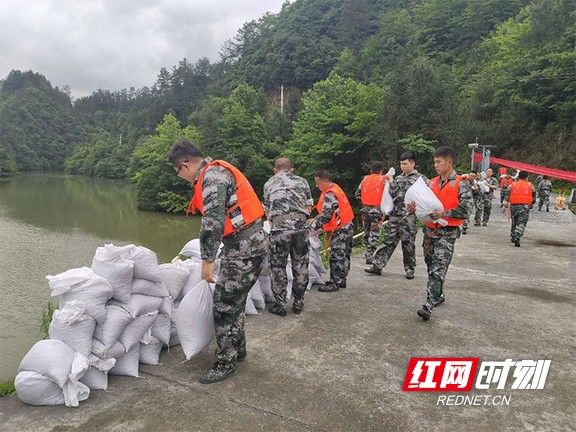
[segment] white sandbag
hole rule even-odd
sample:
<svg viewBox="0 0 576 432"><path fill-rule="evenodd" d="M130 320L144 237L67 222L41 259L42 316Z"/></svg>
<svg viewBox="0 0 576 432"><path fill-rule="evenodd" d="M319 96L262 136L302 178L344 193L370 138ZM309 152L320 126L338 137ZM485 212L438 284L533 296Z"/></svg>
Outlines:
<svg viewBox="0 0 576 432"><path fill-rule="evenodd" d="M131 245L120 247L115 246L112 244L107 244L103 247L97 248L96 253L93 259L91 269L98 275L109 281L114 291L113 297L119 301L124 303L128 303L130 299L130 292L133 275L133 270L134 264L127 257L129 253L135 246Z"/></svg>
<svg viewBox="0 0 576 432"><path fill-rule="evenodd" d="M246 301L245 314L248 315L258 315L258 312L254 304L253 300L250 296L250 292L249 294Z"/></svg>
<svg viewBox="0 0 576 432"><path fill-rule="evenodd" d="M115 301L111 301L110 304L118 305L126 308L133 317L147 314L159 310L165 298L159 297L149 296L138 294L132 294L129 304L119 304Z"/></svg>
<svg viewBox="0 0 576 432"><path fill-rule="evenodd" d="M127 258L133 262L134 266L134 270L133 277L139 279L147 279L156 282L161 282L162 279L156 254L151 250L141 246L135 246L130 252Z"/></svg>
<svg viewBox="0 0 576 432"><path fill-rule="evenodd" d="M151 331L151 336L155 337L166 345L169 345L170 340L171 328L171 321L169 316L161 313L159 313L156 318L152 326Z"/></svg>
<svg viewBox="0 0 576 432"><path fill-rule="evenodd" d="M189 276L180 293L176 299L181 300L195 287L199 284L201 280L201 262L197 262L188 260L182 262L190 271Z"/></svg>
<svg viewBox="0 0 576 432"><path fill-rule="evenodd" d="M179 305L176 320L176 325L180 341L187 360L200 352L207 346L214 335L213 306L213 295L212 290L208 282L203 280L187 294Z"/></svg>
<svg viewBox="0 0 576 432"><path fill-rule="evenodd" d="M126 308L117 303L111 303L106 306L107 315L106 319L103 323L97 325L94 331L94 338L98 339L104 345L106 349L110 348L117 342L119 337L122 333L128 324L134 320L134 318Z"/></svg>
<svg viewBox="0 0 576 432"><path fill-rule="evenodd" d="M380 208L383 214L389 215L392 211L394 207L394 201L390 193L390 182L387 180L385 184L383 193L381 201Z"/></svg>
<svg viewBox="0 0 576 432"><path fill-rule="evenodd" d="M173 321L171 324L171 332L170 336L169 347L180 345L180 341L177 330L176 324Z"/></svg>
<svg viewBox="0 0 576 432"><path fill-rule="evenodd" d="M309 236L310 249L316 249L318 250L322 248L323 246L321 241L318 235L314 235L310 233Z"/></svg>
<svg viewBox="0 0 576 432"><path fill-rule="evenodd" d="M171 316L173 309L173 302L172 297L168 296L163 298L163 301L159 309L159 313Z"/></svg>
<svg viewBox="0 0 576 432"><path fill-rule="evenodd" d="M443 226L447 226L447 221L441 218L435 221L430 218L429 214L437 210L443 211L444 207L438 198L430 188L426 184L420 176L416 181L407 191L405 195L405 206L412 202L416 204L416 215L422 222L436 222Z"/></svg>
<svg viewBox="0 0 576 432"><path fill-rule="evenodd" d="M19 371L33 371L50 378L61 387L70 379L72 364L76 356L76 352L62 341L56 340L41 340L34 345L23 358L19 366Z"/></svg>
<svg viewBox="0 0 576 432"><path fill-rule="evenodd" d="M118 340L124 346L126 353L143 338L145 334L152 326L158 314L158 310L150 313L137 317L130 323L126 327L120 336Z"/></svg>
<svg viewBox="0 0 576 432"><path fill-rule="evenodd" d="M186 243L179 253L179 255L180 255L201 260L201 256L200 243L198 238L196 239L191 240L187 243Z"/></svg>
<svg viewBox="0 0 576 432"><path fill-rule="evenodd" d="M163 280L170 296L174 299L178 298L181 291L188 279L191 270L183 264L181 260L177 258L170 263L160 264L159 268Z"/></svg>
<svg viewBox="0 0 576 432"><path fill-rule="evenodd" d="M322 279L315 267L310 261L308 271L309 278L308 282L307 289L310 290L312 285L316 283L322 283Z"/></svg>
<svg viewBox="0 0 576 432"><path fill-rule="evenodd" d="M60 295L60 301L59 308L62 309L66 303L75 300L83 302L86 306L85 313L91 316L99 323L104 322L106 315L105 304L112 296L114 292L109 282L105 279L95 274L93 270L87 267L72 269L55 276L46 276L52 289L52 296L56 296Z"/></svg>
<svg viewBox="0 0 576 432"><path fill-rule="evenodd" d="M106 359L101 359L92 354L88 358L89 368L82 378L80 378L80 382L86 385L92 390L107 390L108 384L108 372L116 363L116 358Z"/></svg>
<svg viewBox="0 0 576 432"><path fill-rule="evenodd" d="M106 359L117 358L125 354L125 349L123 345L118 341L113 344L111 348L106 348L102 342L97 339L93 339L93 344L92 353L101 359Z"/></svg>
<svg viewBox="0 0 576 432"><path fill-rule="evenodd" d="M140 344L138 343L129 350L129 351L120 357L116 358L116 364L110 369L108 373L112 375L117 375L137 377L139 376L138 372L139 364L139 356Z"/></svg>
<svg viewBox="0 0 576 432"><path fill-rule="evenodd" d="M251 289L248 294L248 296L252 299L254 307L258 309L265 309L265 301L264 296L261 289L259 280L257 280L253 287Z"/></svg>
<svg viewBox="0 0 576 432"><path fill-rule="evenodd" d="M20 400L26 404L38 406L43 405L62 405L65 403L62 388L56 383L49 378L33 371L22 371L17 374L14 384L17 394Z"/></svg>
<svg viewBox="0 0 576 432"><path fill-rule="evenodd" d="M159 364L159 359L162 348L164 343L158 339L153 336L148 344L142 343L140 345L139 358L139 362L143 364L155 365Z"/></svg>
<svg viewBox="0 0 576 432"><path fill-rule="evenodd" d="M133 294L139 294L151 296L161 297L165 297L169 295L167 288L163 282L156 282L145 279L133 279L132 283L131 292Z"/></svg>
<svg viewBox="0 0 576 432"><path fill-rule="evenodd" d="M92 350L92 340L96 323L95 319L83 313L86 307L83 302L75 301L66 303L63 309L59 310L55 310L49 328L49 338L61 341L65 343L75 351L80 353L87 357L89 356Z"/></svg>
<svg viewBox="0 0 576 432"><path fill-rule="evenodd" d="M260 276L259 278L259 282L260 288L262 292L266 303L273 303L275 302L275 298L271 287L271 280L270 276Z"/></svg>

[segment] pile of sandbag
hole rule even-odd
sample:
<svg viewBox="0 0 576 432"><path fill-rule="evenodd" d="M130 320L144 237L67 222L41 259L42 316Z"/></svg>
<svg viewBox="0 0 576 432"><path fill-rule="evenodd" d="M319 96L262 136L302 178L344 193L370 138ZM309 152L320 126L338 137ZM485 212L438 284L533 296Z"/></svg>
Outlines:
<svg viewBox="0 0 576 432"><path fill-rule="evenodd" d="M208 345L213 335L212 292L208 284L200 283L200 266L198 262L176 260L172 263L159 265L155 253L148 249L133 245L118 247L110 244L97 249L91 266L72 269L54 276L47 276L53 296L60 296L59 309L54 312L49 329L49 339L36 343L21 362L15 384L17 394L24 402L35 405L57 405L78 406L79 402L88 398L91 390L108 388L108 374L138 377L139 364L158 364L161 349L182 342L187 358L198 353ZM182 303L185 310L178 324L175 305Z"/></svg>
<svg viewBox="0 0 576 432"><path fill-rule="evenodd" d="M267 258L264 263L262 272L248 294L245 312L248 315L257 315L259 310L265 309L267 303L274 303L275 301L271 285L271 280L269 264ZM311 231L309 237L310 246L309 261L309 281L307 289L310 289L313 284L322 284L322 275L327 272L321 260L320 253L323 245L318 236L318 232ZM190 258L184 262L190 267L195 266L199 269L201 265L201 255L199 239L195 239L188 242L181 250L179 255ZM293 278L291 261L289 257L286 270L288 279L287 292L287 299L291 297ZM264 221L264 229L269 233L270 231L270 225L268 221ZM215 273L217 276L219 265L219 259L216 266Z"/></svg>

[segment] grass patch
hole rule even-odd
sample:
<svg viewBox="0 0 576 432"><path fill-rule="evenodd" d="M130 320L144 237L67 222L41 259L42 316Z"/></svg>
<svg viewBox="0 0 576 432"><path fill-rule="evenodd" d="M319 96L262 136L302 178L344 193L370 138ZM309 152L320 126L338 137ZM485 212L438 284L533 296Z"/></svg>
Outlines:
<svg viewBox="0 0 576 432"><path fill-rule="evenodd" d="M42 313L40 325L40 329L44 339L48 339L49 328L52 318L54 312L56 307L50 300L43 310Z"/></svg>
<svg viewBox="0 0 576 432"><path fill-rule="evenodd" d="M5 396L11 396L15 393L16 389L15 391L14 379L10 379L12 380L0 380L0 397Z"/></svg>

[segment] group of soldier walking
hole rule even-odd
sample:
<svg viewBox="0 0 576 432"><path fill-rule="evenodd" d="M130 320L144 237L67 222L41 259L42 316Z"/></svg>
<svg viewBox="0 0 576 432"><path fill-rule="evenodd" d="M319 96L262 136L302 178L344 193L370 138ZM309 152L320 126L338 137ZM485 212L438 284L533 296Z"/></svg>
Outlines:
<svg viewBox="0 0 576 432"><path fill-rule="evenodd" d="M202 215L199 237L202 261L201 278L209 282L215 282L213 311L217 345L215 365L199 380L203 383L219 382L236 372L236 363L246 360L247 354L244 327L246 299L268 259L275 302L268 311L282 317L288 315L287 294L287 262L290 257L293 276L292 289L292 312L299 315L304 309L304 295L308 284L309 248L309 230L323 230L326 236L326 248L329 252L329 280L317 289L322 292L335 292L347 287L354 231L354 213L347 195L332 179L329 172L320 169L314 176L315 183L321 194L316 207L318 216L310 218L313 202L310 187L305 179L296 175L289 159L280 157L274 164L274 174L264 186L262 203L245 176L235 167L227 162L206 157L186 139L174 144L168 159L178 175L194 185L194 195L187 210ZM438 176L430 180L417 172L415 153L407 152L400 156L401 176L384 175L382 164L373 163L370 174L364 177L355 194L362 202L362 218L365 235L367 274L380 275L398 243L402 244L404 269L407 279L413 279L415 270L416 204L404 202L406 192L420 176L442 203L445 210L437 210L429 214L430 222L425 223L423 247L428 273L426 303L416 313L425 321L429 320L435 307L444 302L444 281L454 250L454 245L478 198L471 178L458 175L454 169L456 158L452 147L439 147L434 154L434 166ZM528 191L520 172L519 180L508 187L508 198L503 201L504 207L510 202L512 215L517 217L517 223L513 221L512 240L520 243L523 208ZM386 220L379 206L387 182L394 205ZM222 243L220 272L216 282L213 275L216 257ZM491 200L495 186L480 197ZM264 217L270 222L270 234L264 231ZM490 214L484 203L484 223L488 222ZM377 247L385 224L382 246ZM492 179L491 170L487 170L486 177Z"/></svg>

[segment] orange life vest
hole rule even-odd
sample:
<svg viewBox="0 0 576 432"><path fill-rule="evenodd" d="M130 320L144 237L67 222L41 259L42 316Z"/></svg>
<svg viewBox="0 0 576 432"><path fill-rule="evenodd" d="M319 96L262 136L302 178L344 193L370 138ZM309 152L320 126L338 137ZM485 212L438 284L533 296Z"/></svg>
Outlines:
<svg viewBox="0 0 576 432"><path fill-rule="evenodd" d="M506 188L510 187L510 186L513 182L514 181L510 178L502 178L500 182L500 188Z"/></svg>
<svg viewBox="0 0 576 432"><path fill-rule="evenodd" d="M380 174L372 174L364 177L361 186L361 201L363 205L370 206L380 206L382 199L386 177Z"/></svg>
<svg viewBox="0 0 576 432"><path fill-rule="evenodd" d="M218 165L223 167L230 171L233 175L237 185L237 203L228 209L223 234L224 237L233 233L241 228L254 222L264 216L264 210L252 186L244 175L234 166L222 160L216 160L205 166L200 174L198 180L194 186L194 195L189 204L187 214L190 210L194 215L197 209L203 216L205 213L202 192L202 185L204 174L209 167ZM243 221L237 226L234 225L229 215L234 208L239 208L242 216Z"/></svg>
<svg viewBox="0 0 576 432"><path fill-rule="evenodd" d="M457 175L455 180L451 180L446 183L444 187L440 188L440 176L434 178L429 181L428 185L439 199L443 205L445 211L447 211L458 207L459 203L459 184L462 179L461 175ZM461 226L465 220L456 218L448 217L444 216L443 218L448 222L448 226ZM436 223L432 223L426 222L426 225L432 228L438 227Z"/></svg>
<svg viewBox="0 0 576 432"><path fill-rule="evenodd" d="M525 180L519 180L512 184L510 191L510 196L509 198L510 204L532 204L532 184Z"/></svg>
<svg viewBox="0 0 576 432"><path fill-rule="evenodd" d="M332 219L327 223L323 225L323 230L327 232L333 231L351 222L354 218L353 210L345 193L337 184L333 183L321 194L316 208L321 215L325 196L329 192L334 194L338 201L340 217L338 220L335 213L333 214Z"/></svg>

